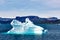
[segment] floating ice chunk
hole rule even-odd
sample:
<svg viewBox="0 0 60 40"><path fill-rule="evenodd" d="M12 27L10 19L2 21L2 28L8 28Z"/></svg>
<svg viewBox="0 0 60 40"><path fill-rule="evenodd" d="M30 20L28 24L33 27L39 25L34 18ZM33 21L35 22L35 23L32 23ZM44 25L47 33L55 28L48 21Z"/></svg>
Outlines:
<svg viewBox="0 0 60 40"><path fill-rule="evenodd" d="M41 34L39 35L43 34L43 32L44 28L40 26L34 25L33 22L30 21L29 18L26 18L25 22L24 23L18 22L20 21L14 20L11 22L11 25L14 27L9 31L6 33L18 34L32 34L30 33L37 34Z"/></svg>

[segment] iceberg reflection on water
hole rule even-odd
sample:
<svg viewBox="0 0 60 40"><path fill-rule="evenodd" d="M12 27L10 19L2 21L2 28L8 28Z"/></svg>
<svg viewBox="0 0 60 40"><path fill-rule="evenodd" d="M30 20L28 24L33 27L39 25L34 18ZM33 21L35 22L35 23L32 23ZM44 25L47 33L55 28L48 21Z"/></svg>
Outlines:
<svg viewBox="0 0 60 40"><path fill-rule="evenodd" d="M25 22L24 23L18 22L20 21L14 20L12 21L11 24L13 27L12 29L7 32L7 34L22 34L33 35L37 34L42 35L42 34L47 32L47 30L44 30L44 28L40 26L34 25L33 22L30 21L29 18L26 18Z"/></svg>

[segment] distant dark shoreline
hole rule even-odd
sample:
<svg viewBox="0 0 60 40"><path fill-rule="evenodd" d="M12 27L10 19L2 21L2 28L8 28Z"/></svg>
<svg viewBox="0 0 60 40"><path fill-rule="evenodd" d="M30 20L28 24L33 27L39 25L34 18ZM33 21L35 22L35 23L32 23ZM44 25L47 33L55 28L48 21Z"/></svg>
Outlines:
<svg viewBox="0 0 60 40"><path fill-rule="evenodd" d="M45 18L41 18L37 16L25 16L21 17L17 16L16 18L0 18L0 23L3 24L9 24L13 21L11 20L17 20L21 22L25 22L25 19L28 18L35 24L59 24L60 23L60 19L56 18L57 17Z"/></svg>

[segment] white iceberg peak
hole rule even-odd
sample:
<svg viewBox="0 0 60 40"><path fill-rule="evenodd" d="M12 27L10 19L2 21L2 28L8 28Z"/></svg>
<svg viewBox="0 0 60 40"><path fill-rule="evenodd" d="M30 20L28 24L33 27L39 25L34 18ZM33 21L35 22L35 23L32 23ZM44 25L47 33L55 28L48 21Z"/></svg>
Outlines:
<svg viewBox="0 0 60 40"><path fill-rule="evenodd" d="M27 33L31 34L30 33L38 34L42 34L44 29L45 28L43 28L40 26L34 25L33 22L30 21L29 18L26 18L25 22L23 23L22 23L17 20L13 20L11 23L11 25L14 27L9 31L7 32L10 33L15 34L13 33L18 34L29 34ZM31 30L33 31L28 31Z"/></svg>

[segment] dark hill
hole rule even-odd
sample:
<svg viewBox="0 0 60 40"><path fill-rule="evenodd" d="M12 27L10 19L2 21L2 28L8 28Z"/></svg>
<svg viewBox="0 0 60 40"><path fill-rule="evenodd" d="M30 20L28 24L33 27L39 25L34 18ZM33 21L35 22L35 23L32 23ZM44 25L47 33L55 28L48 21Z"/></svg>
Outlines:
<svg viewBox="0 0 60 40"><path fill-rule="evenodd" d="M11 18L0 18L0 23L3 24L10 24L13 19Z"/></svg>

